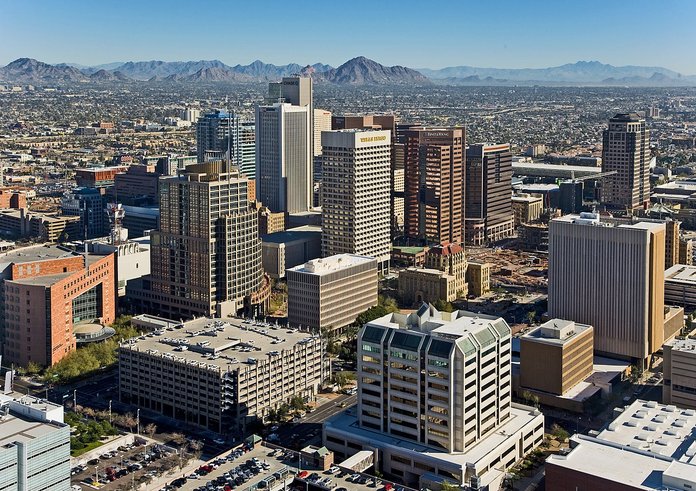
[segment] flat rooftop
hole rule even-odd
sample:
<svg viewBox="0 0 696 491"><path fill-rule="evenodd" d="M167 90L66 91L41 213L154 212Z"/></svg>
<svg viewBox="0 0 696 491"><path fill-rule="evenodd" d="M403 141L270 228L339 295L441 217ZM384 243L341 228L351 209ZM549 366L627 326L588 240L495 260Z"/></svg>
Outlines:
<svg viewBox="0 0 696 491"><path fill-rule="evenodd" d="M295 229L277 232L261 236L262 243L274 243L278 244L320 239L321 237L321 229L317 230L297 230Z"/></svg>
<svg viewBox="0 0 696 491"><path fill-rule="evenodd" d="M531 331L521 336L521 339L546 344L562 346L573 341L580 335L593 327L588 325L577 323L573 321L561 319L552 319L537 327Z"/></svg>
<svg viewBox="0 0 696 491"><path fill-rule="evenodd" d="M681 264L676 264L665 271L665 282L677 283L696 286L696 266L685 265Z"/></svg>
<svg viewBox="0 0 696 491"><path fill-rule="evenodd" d="M0 447L17 442L28 442L37 438L45 436L49 431L61 429L64 425L59 423L36 421L10 413L0 423Z"/></svg>
<svg viewBox="0 0 696 491"><path fill-rule="evenodd" d="M673 351L682 351L691 352L696 356L696 338L677 339L675 338L664 344L671 346Z"/></svg>
<svg viewBox="0 0 696 491"><path fill-rule="evenodd" d="M696 466L696 410L690 409L681 409L672 405L665 405L650 401L636 400L622 411L596 438L657 455L668 457L678 461Z"/></svg>
<svg viewBox="0 0 696 491"><path fill-rule="evenodd" d="M70 249L56 245L36 245L13 250L0 255L0 264L35 262L36 261L60 259L79 256L80 254Z"/></svg>
<svg viewBox="0 0 696 491"><path fill-rule="evenodd" d="M288 271L310 274L321 276L360 265L366 265L370 263L374 263L376 269L376 259L371 257L348 254L337 254L325 258L313 259L301 265L288 269Z"/></svg>
<svg viewBox="0 0 696 491"><path fill-rule="evenodd" d="M165 356L187 362L193 362L206 365L211 369L227 370L232 369L239 363L256 363L249 360L259 360L279 354L284 350L292 349L296 345L313 341L317 336L310 333L273 324L243 319L219 319L199 318L183 323L169 322L169 327L164 327L153 332L121 343L121 348ZM153 322L151 316L148 321Z"/></svg>
<svg viewBox="0 0 696 491"><path fill-rule="evenodd" d="M582 435L574 435L572 439L573 444L580 443L567 455L550 455L546 462L557 466L574 470L586 474L600 476L609 481L615 482L623 486L645 490L651 490L662 489L662 476L672 463L670 459L656 458L647 454L609 445L596 439Z"/></svg>

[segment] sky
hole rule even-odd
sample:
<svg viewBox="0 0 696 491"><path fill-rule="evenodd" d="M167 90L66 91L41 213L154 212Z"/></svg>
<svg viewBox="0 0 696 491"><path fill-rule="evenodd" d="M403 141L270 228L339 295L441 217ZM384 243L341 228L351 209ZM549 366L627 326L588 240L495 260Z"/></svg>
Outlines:
<svg viewBox="0 0 696 491"><path fill-rule="evenodd" d="M690 0L372 0L276 1L272 0L0 0L0 64L4 65L17 58L27 57L50 63L65 62L92 65L113 62L155 60L178 61L218 59L230 65L249 63L257 59L276 64L298 63L303 65L320 62L337 66L351 58L362 55L386 65L402 65L414 68L437 68L462 65L503 68L538 68L594 60L615 65L661 66L689 75L696 75L696 1Z"/></svg>

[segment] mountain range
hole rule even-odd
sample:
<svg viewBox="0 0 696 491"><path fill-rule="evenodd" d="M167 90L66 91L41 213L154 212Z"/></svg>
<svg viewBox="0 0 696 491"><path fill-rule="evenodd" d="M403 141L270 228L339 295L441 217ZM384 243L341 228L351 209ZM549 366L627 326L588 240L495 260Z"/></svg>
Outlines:
<svg viewBox="0 0 696 491"><path fill-rule="evenodd" d="M627 86L696 86L696 76L686 76L662 67L615 66L593 61L585 61L548 68L520 69L486 68L467 66L457 66L438 69L413 69L401 66L386 66L359 55L336 68L320 63L304 66L294 63L283 65L267 64L257 60L247 65L230 66L218 60L182 61L169 62L161 61L116 62L93 66L86 66L67 63L52 65L28 58L20 58L0 68L0 81L15 83L61 83L157 81L162 82L227 82L244 83L273 81L294 74L309 76L319 83L354 86L365 85L401 85L422 86L434 84L446 85L572 85Z"/></svg>

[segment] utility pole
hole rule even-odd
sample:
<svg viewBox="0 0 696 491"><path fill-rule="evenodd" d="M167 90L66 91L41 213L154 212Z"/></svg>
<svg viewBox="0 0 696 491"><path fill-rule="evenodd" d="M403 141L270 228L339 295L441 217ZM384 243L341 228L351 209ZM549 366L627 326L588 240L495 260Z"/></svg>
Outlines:
<svg viewBox="0 0 696 491"><path fill-rule="evenodd" d="M76 389L74 389L73 394L73 411L77 412L76 394Z"/></svg>
<svg viewBox="0 0 696 491"><path fill-rule="evenodd" d="M136 415L137 427L137 434L140 435L140 410L138 407Z"/></svg>
<svg viewBox="0 0 696 491"><path fill-rule="evenodd" d="M112 400L109 400L109 404L108 408L109 412L109 423L112 424Z"/></svg>

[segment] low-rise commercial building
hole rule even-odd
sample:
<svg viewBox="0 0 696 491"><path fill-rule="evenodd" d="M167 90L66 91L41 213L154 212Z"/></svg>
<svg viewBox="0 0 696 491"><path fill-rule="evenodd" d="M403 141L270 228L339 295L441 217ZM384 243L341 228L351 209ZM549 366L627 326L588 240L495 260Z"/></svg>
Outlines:
<svg viewBox="0 0 696 491"><path fill-rule="evenodd" d="M536 409L511 403L511 331L504 319L463 311L441 312L424 303L419 310L410 314L393 313L365 324L358 336L358 406L324 423L324 444L342 459L363 450L374 451L381 471L399 481L411 486L443 478L465 485L476 483L496 490L508 468L538 445L543 439L544 417Z"/></svg>
<svg viewBox="0 0 696 491"><path fill-rule="evenodd" d="M575 434L571 439L570 450L567 454L555 454L548 457L545 467L546 485L547 489L559 491L595 490L614 491L627 491L660 490L689 491L696 488L696 412L692 409L680 409L672 405L662 405L652 401L638 400L623 409L609 426L595 437Z"/></svg>
<svg viewBox="0 0 696 491"><path fill-rule="evenodd" d="M125 240L115 244L105 241L96 240L89 244L90 251L100 254L115 254L115 263L116 267L115 276L117 284L117 293L119 297L126 295L126 284L130 281L141 277L150 274L150 236Z"/></svg>
<svg viewBox="0 0 696 491"><path fill-rule="evenodd" d="M59 361L76 347L75 324L96 322L109 325L115 319L115 297L114 254L82 254L60 246L41 245L17 249L0 255L0 310L4 315L0 317L0 340L3 347L3 361L21 366L33 362L43 366L49 366Z"/></svg>
<svg viewBox="0 0 696 491"><path fill-rule="evenodd" d="M324 352L324 344L319 336L296 330L282 329L275 325L237 319L213 320L204 317L182 323L173 323L165 319L160 322L168 326L154 331L151 336L144 336L123 342L119 349L119 393L121 401L223 434L242 432L250 422L268 417L269 413L296 396L310 399L314 397L324 379L329 376L329 362Z"/></svg>
<svg viewBox="0 0 696 491"><path fill-rule="evenodd" d="M675 339L668 342L663 346L663 404L673 404L681 408L696 409L696 339L689 338L685 339Z"/></svg>
<svg viewBox="0 0 696 491"><path fill-rule="evenodd" d="M311 260L304 264L287 270L288 300L288 322L295 326L307 326L313 328L330 328L336 330L342 329L353 323L358 315L378 303L378 279L377 262L376 258L347 254L338 254L325 258Z"/></svg>
<svg viewBox="0 0 696 491"><path fill-rule="evenodd" d="M513 195L512 200L512 209L514 217L514 225L516 229L521 223L531 223L537 221L541 216L543 209L543 198L540 196L525 194Z"/></svg>
<svg viewBox="0 0 696 491"><path fill-rule="evenodd" d="M285 278L286 270L294 267L321 256L321 231L320 227L305 226L300 228L268 234L261 237L262 245L262 261L264 270L272 279Z"/></svg>
<svg viewBox="0 0 696 491"><path fill-rule="evenodd" d="M576 323L572 321L557 319L552 319L522 336L520 340L521 386L525 388L549 393L561 396L593 372L593 326Z"/></svg>
<svg viewBox="0 0 696 491"><path fill-rule="evenodd" d="M77 239L80 235L80 218L76 216L70 216L30 212L25 209L0 210L0 232L9 237L18 239L22 238L33 239L43 242L56 242Z"/></svg>
<svg viewBox="0 0 696 491"><path fill-rule="evenodd" d="M0 394L0 489L11 491L64 491L70 489L70 426L63 422L63 410L62 406L26 395L16 395Z"/></svg>

